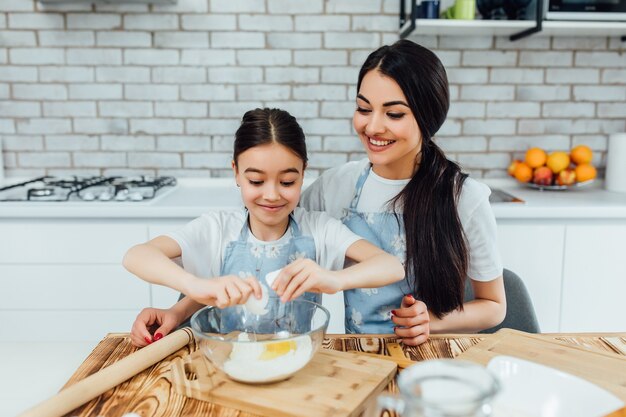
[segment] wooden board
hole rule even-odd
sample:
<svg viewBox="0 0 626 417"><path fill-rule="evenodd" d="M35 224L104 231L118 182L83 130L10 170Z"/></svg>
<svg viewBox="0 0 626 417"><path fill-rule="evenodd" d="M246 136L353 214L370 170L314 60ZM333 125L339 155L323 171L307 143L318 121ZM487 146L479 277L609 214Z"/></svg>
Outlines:
<svg viewBox="0 0 626 417"><path fill-rule="evenodd" d="M202 352L198 351L184 358L173 361L172 366L171 378L175 391L185 396L268 417L321 416L351 417L360 415L369 399L381 392L396 374L396 365L389 361L358 354L324 350L317 353L307 365L288 380L270 384L254 385L241 383L231 380L222 372L213 367Z"/></svg>
<svg viewBox="0 0 626 417"><path fill-rule="evenodd" d="M145 417L258 417L258 414L227 407L178 394L167 378L173 361L177 358L186 356L198 349L195 343L190 343L188 346L102 395L67 414L67 417L120 417L133 412ZM426 343L416 347L402 346L405 356L412 360L417 361L440 358L454 358L481 341L491 339L500 335L488 335L449 334L445 335L432 335ZM101 341L75 372L65 385L65 388L138 350L131 345L129 333L111 333ZM394 335L329 335L322 345L324 349L385 354L389 354L388 344L399 341ZM607 352L621 353L626 351L626 334L586 333L588 334L546 334L536 336L548 340L558 340L564 343ZM386 388L389 392L397 392L396 382L392 380Z"/></svg>
<svg viewBox="0 0 626 417"><path fill-rule="evenodd" d="M583 378L612 392L626 402L626 358L613 353L585 348L536 335L508 329L501 329L497 333L477 344L460 354L457 358L473 361L485 365L494 357L500 355L508 355L546 365Z"/></svg>

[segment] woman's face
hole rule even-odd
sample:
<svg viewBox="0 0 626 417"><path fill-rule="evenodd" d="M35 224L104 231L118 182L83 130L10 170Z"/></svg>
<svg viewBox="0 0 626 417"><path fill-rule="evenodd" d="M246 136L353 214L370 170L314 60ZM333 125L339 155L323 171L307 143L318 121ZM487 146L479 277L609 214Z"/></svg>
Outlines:
<svg viewBox="0 0 626 417"><path fill-rule="evenodd" d="M415 170L416 158L420 151L422 140L421 133L416 120L400 87L393 79L382 74L376 70L371 70L363 77L356 101L357 107L353 117L353 125L365 148L374 170L377 174L390 179L410 178Z"/></svg>
<svg viewBox="0 0 626 417"><path fill-rule="evenodd" d="M248 149L240 154L237 159L237 164L233 163L233 167L237 183L241 188L242 199L249 211L252 230L265 230L280 229L279 238L284 231L289 215L299 203L304 172L304 164L301 158L284 146L276 143L271 143Z"/></svg>

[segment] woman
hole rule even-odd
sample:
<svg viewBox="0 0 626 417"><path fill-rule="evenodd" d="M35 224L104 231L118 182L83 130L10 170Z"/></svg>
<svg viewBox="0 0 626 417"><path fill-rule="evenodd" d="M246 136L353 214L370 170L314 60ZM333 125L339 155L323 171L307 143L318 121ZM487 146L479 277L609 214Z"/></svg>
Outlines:
<svg viewBox="0 0 626 417"><path fill-rule="evenodd" d="M474 332L495 326L504 319L506 307L501 264L497 248L495 219L488 201L489 188L467 177L456 164L448 160L432 139L445 120L449 105L448 83L445 69L433 52L410 41L402 40L390 46L383 46L369 55L359 73L353 125L368 155L366 160L349 163L327 171L304 192L300 204L311 210L323 210L343 221L354 232L402 259L406 272L405 280L377 289L355 289L344 292L347 333L394 333L408 345L416 345L427 341L430 332ZM469 276L476 300L464 303L464 284Z"/></svg>

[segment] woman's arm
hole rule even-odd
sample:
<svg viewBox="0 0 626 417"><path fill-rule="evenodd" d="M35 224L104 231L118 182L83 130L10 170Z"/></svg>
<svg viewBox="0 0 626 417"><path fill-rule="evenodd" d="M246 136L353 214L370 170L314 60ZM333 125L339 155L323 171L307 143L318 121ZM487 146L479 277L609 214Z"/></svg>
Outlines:
<svg viewBox="0 0 626 417"><path fill-rule="evenodd" d="M459 310L455 310L440 319L431 314L430 327L431 333L473 333L496 326L503 321L506 313L506 300L502 275L494 280L484 282L480 281L470 280L475 294L475 299L463 304L463 311Z"/></svg>

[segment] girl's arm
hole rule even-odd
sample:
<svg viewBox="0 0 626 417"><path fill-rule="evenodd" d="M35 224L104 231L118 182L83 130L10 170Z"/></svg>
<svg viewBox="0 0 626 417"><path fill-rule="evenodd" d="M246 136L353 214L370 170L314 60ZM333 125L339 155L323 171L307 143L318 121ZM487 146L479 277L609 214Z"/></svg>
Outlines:
<svg viewBox="0 0 626 417"><path fill-rule="evenodd" d="M198 279L171 260L182 255L182 250L176 241L166 236L159 236L147 242L134 246L128 250L123 260L123 266L129 271L140 278L148 282L169 287L178 290L179 292L186 293L186 284L191 280Z"/></svg>
<svg viewBox="0 0 626 417"><path fill-rule="evenodd" d="M404 279L404 269L398 258L383 251L364 239L360 239L351 245L346 252L345 256L359 263L338 271L326 270L310 259L298 259L282 269L272 286L283 301L293 300L308 291L332 294L344 290L355 288L369 288L383 286Z"/></svg>
<svg viewBox="0 0 626 417"><path fill-rule="evenodd" d="M372 288L384 286L403 279L405 275L404 267L398 258L386 252L364 239L360 239L347 248L346 257L358 263L346 268L335 272L342 285L341 290L360 288Z"/></svg>
<svg viewBox="0 0 626 417"><path fill-rule="evenodd" d="M173 288L197 301L206 305L214 305L221 308L237 304L244 303L253 292L257 298L261 298L261 288L257 280L253 277L242 279L233 275L225 276L218 279L201 279L186 271L171 260L181 255L181 249L176 241L166 236L160 236L145 243L134 246L126 253L123 262L125 268L140 278L148 282Z"/></svg>

